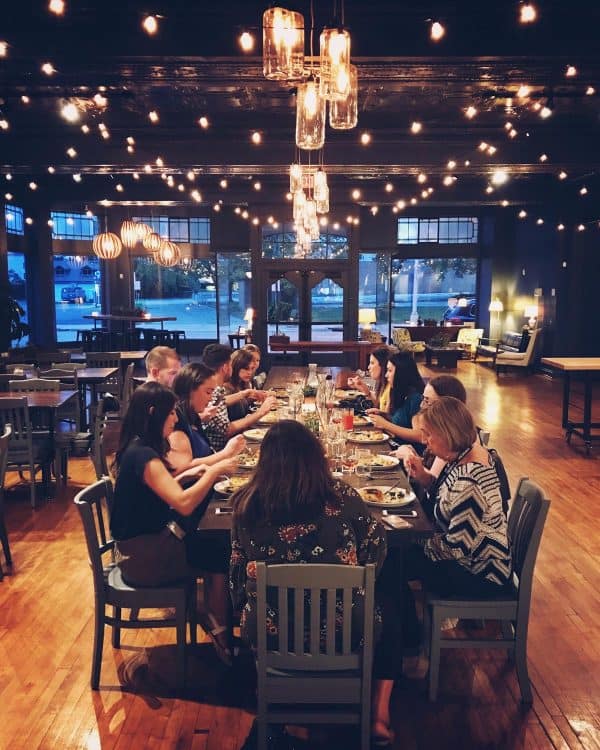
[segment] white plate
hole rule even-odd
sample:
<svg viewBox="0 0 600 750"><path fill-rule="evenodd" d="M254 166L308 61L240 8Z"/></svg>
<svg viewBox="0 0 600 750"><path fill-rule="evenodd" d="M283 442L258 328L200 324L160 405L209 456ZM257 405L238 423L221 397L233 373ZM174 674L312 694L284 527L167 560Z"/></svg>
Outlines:
<svg viewBox="0 0 600 750"><path fill-rule="evenodd" d="M262 441L264 438L269 428L253 428L243 432L244 437L252 441Z"/></svg>
<svg viewBox="0 0 600 750"><path fill-rule="evenodd" d="M386 508L396 508L411 504L416 499L416 495L410 490L404 490L407 494L403 497L396 497L388 500L386 493L391 489L392 485L372 485L359 489L358 491L365 503L373 507ZM364 497L363 492L370 489L375 489L381 491L386 499L382 502ZM394 493L403 489L401 488L393 488L392 492Z"/></svg>
<svg viewBox="0 0 600 750"><path fill-rule="evenodd" d="M258 456L254 456L250 458L247 456L238 457L238 469L243 470L253 470L256 466L258 462Z"/></svg>
<svg viewBox="0 0 600 750"><path fill-rule="evenodd" d="M391 456L384 454L372 454L366 462L365 462L369 469L374 471L383 470L388 470L396 468L399 465L400 461L397 457ZM379 461L379 463L375 462Z"/></svg>
<svg viewBox="0 0 600 750"><path fill-rule="evenodd" d="M266 414L259 420L258 424L272 425L279 421L279 415L276 409Z"/></svg>
<svg viewBox="0 0 600 750"><path fill-rule="evenodd" d="M380 430L363 430L359 431L355 431L349 432L346 438L348 442L359 444L375 444L384 443L389 440L389 436L384 432Z"/></svg>
<svg viewBox="0 0 600 750"><path fill-rule="evenodd" d="M351 400L364 395L360 390L352 389L336 389L335 392L334 397L339 400Z"/></svg>
<svg viewBox="0 0 600 750"><path fill-rule="evenodd" d="M232 486L231 479L226 479L215 483L214 488L215 491L223 495L230 495L242 486L244 486L250 479L246 477L233 477L234 481L243 483L236 486Z"/></svg>

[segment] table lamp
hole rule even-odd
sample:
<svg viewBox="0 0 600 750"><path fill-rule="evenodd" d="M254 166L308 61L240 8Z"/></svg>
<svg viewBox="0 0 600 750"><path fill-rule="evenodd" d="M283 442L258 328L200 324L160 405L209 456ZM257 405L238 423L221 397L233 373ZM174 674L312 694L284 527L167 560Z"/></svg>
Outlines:
<svg viewBox="0 0 600 750"><path fill-rule="evenodd" d="M361 325L364 330L370 330L372 325L376 322L376 310L373 308L364 308L359 310L358 319L359 325Z"/></svg>
<svg viewBox="0 0 600 750"><path fill-rule="evenodd" d="M538 314L538 308L536 304L532 305L525 306L524 312L524 316L528 318L528 323L530 328L534 329L536 326Z"/></svg>
<svg viewBox="0 0 600 750"><path fill-rule="evenodd" d="M254 308L248 307L245 312L244 319L247 323L247 332L249 333L252 331L254 314Z"/></svg>

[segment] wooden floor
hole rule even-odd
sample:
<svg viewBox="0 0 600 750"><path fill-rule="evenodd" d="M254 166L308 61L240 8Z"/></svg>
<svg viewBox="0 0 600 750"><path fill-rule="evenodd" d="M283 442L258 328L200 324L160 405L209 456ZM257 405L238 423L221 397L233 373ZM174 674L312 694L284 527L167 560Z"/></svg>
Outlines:
<svg viewBox="0 0 600 750"><path fill-rule="evenodd" d="M524 474L541 484L552 502L536 570L529 640L529 665L534 687L534 706L528 711L521 710L515 673L502 652L446 651L442 656L439 703L427 703L424 679L402 679L392 696L397 748L600 748L600 524L598 520L600 481L600 446L587 458L577 438L567 447L560 426L561 383L543 376L503 375L499 379L483 365L462 361L457 372L465 384L478 423L492 431L491 444L499 450L513 484ZM253 700L252 673L248 663L232 674L220 666L207 643L191 655L193 686L185 697L174 697L172 689L174 650L170 631L144 631L125 633L122 651L114 651L106 637L100 692L91 692L89 685L92 633L93 593L81 528L71 497L93 477L90 459L71 460L69 489L33 512L28 506L28 493L13 489L6 492L7 519L15 567L0 583L0 748L103 748L184 748L226 750L240 747L252 722ZM340 740L328 747L348 746ZM7 484L15 483L15 475L9 474Z"/></svg>

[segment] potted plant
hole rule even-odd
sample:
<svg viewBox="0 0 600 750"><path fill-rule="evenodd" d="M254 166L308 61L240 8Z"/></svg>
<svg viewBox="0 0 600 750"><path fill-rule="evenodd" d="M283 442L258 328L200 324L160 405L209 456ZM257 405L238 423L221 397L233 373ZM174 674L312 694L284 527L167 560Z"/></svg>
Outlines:
<svg viewBox="0 0 600 750"><path fill-rule="evenodd" d="M25 314L24 310L17 300L8 291L4 290L0 292L0 340L2 349L8 348L12 342L18 342L25 336L29 335L31 330L29 325L21 319Z"/></svg>

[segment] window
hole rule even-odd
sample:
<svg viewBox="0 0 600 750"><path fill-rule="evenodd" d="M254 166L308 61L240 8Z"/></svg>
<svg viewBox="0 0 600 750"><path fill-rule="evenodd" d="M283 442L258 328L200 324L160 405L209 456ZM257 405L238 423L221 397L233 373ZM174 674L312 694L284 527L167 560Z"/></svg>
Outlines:
<svg viewBox="0 0 600 750"><path fill-rule="evenodd" d="M7 252L8 270L8 279L10 292L10 296L19 304L23 311L21 318L21 322L26 324L28 320L28 304L26 282L25 257L23 253ZM29 335L24 335L18 340L13 340L12 345L18 347L27 345L29 342Z"/></svg>
<svg viewBox="0 0 600 750"><path fill-rule="evenodd" d="M24 235L24 213L23 208L9 204L5 204L5 214L6 230L8 234Z"/></svg>
<svg viewBox="0 0 600 750"><path fill-rule="evenodd" d="M398 218L397 243L402 244L436 243L441 244L473 244L478 242L478 219L474 217L444 217L440 218Z"/></svg>
<svg viewBox="0 0 600 750"><path fill-rule="evenodd" d="M217 318L216 268L214 258L186 259L177 266L166 268L156 263L150 256L132 256L132 272L134 288L134 304L155 316L174 316L176 320L165 323L165 329L184 330L188 338L216 338ZM137 328L156 327L156 323L138 324Z"/></svg>
<svg viewBox="0 0 600 750"><path fill-rule="evenodd" d="M282 228L275 229L270 226L263 227L262 234L262 258L283 259L296 257L296 234L291 224L287 224ZM327 227L322 229L319 240L313 242L311 249L306 255L307 258L323 260L348 259L348 239L344 229L333 230Z"/></svg>
<svg viewBox="0 0 600 750"><path fill-rule="evenodd" d="M229 252L227 253L217 253L218 286L219 294L219 340L223 343L229 343L228 334L237 330L239 326L247 327L248 323L245 319L245 314L248 308L252 307L251 296L251 257L249 252Z"/></svg>
<svg viewBox="0 0 600 750"><path fill-rule="evenodd" d="M98 219L94 216L89 216L84 214L65 212L51 212L52 228L52 239L82 240L92 240L94 236L98 233Z"/></svg>
<svg viewBox="0 0 600 750"><path fill-rule="evenodd" d="M471 307L471 311L476 310L476 299L478 263L476 258L458 257L454 258L439 258L417 259L391 258L391 325L423 322L433 324L449 319L450 312L449 307L451 299L454 306L459 298L467 300ZM470 318L464 317L462 323Z"/></svg>
<svg viewBox="0 0 600 750"><path fill-rule="evenodd" d="M100 310L100 284L101 280L100 261L95 255L88 256L66 255L55 255L53 259L54 269L54 293L56 312L56 336L58 342L76 341L77 331L94 328L94 321L84 319L84 316Z"/></svg>
<svg viewBox="0 0 600 750"><path fill-rule="evenodd" d="M200 244L210 244L210 219L198 217L174 217L160 216L158 217L135 217L134 221L145 223L152 227L153 231L161 236L174 242L186 242Z"/></svg>
<svg viewBox="0 0 600 750"><path fill-rule="evenodd" d="M376 309L376 326L380 332L387 331L389 315L389 254L369 252L359 254L359 265L358 270L359 276L358 305L359 309Z"/></svg>

